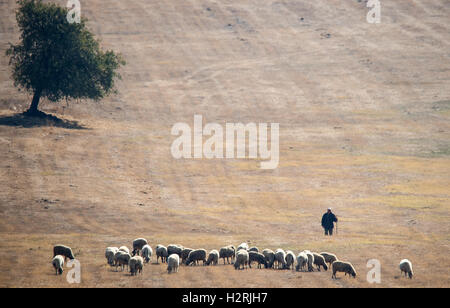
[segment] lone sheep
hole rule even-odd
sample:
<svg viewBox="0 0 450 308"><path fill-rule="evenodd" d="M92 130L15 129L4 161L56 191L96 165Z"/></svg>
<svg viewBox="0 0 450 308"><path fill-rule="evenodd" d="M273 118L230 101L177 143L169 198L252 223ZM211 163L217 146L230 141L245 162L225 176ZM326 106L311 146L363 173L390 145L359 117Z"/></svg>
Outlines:
<svg viewBox="0 0 450 308"><path fill-rule="evenodd" d="M225 258L227 261L229 265L230 263L230 257L232 262L235 257L235 250L234 246L229 245L231 246L222 247L219 251L219 258L223 258L225 265Z"/></svg>
<svg viewBox="0 0 450 308"><path fill-rule="evenodd" d="M151 259L153 252L152 248L148 245L144 245L142 248L142 257L143 257L145 262L147 263L151 261Z"/></svg>
<svg viewBox="0 0 450 308"><path fill-rule="evenodd" d="M168 264L167 270L169 274L173 272L178 272L180 261L179 255L177 254L171 254L168 258L167 262Z"/></svg>
<svg viewBox="0 0 450 308"><path fill-rule="evenodd" d="M313 253L314 257L314 263L317 267L318 271L320 271L320 269L321 265L324 269L326 272L328 269L328 267L326 263L325 258L321 255L317 253Z"/></svg>
<svg viewBox="0 0 450 308"><path fill-rule="evenodd" d="M54 257L52 261L52 264L56 272L56 275L62 275L63 271L65 257L60 255L58 255Z"/></svg>
<svg viewBox="0 0 450 308"><path fill-rule="evenodd" d="M209 252L208 258L206 262L206 265L216 265L218 264L219 256L219 252L217 250L213 250Z"/></svg>
<svg viewBox="0 0 450 308"><path fill-rule="evenodd" d="M249 251L249 266L251 269L251 263L253 262L257 262L258 264L258 268L261 268L263 264L266 269L268 266L267 260L263 254L255 251Z"/></svg>
<svg viewBox="0 0 450 308"><path fill-rule="evenodd" d="M199 249L191 252L189 254L185 264L188 266L189 265L192 263L195 265L198 264L199 261L202 261L204 266L206 262L206 250L204 249Z"/></svg>
<svg viewBox="0 0 450 308"><path fill-rule="evenodd" d="M296 271L300 271L300 270L304 271L308 264L308 257L306 253L302 252L301 251L297 257L297 262Z"/></svg>
<svg viewBox="0 0 450 308"><path fill-rule="evenodd" d="M117 252L118 252L118 248L116 247L107 247L105 251L105 258L107 259L107 263L111 266L115 265L114 264L114 257Z"/></svg>
<svg viewBox="0 0 450 308"><path fill-rule="evenodd" d="M144 246L148 244L147 240L143 238L138 238L133 241L132 246L133 247L132 256L138 255L140 251L141 251Z"/></svg>
<svg viewBox="0 0 450 308"><path fill-rule="evenodd" d="M406 278L406 275L408 275L411 280L413 277L413 273L412 264L408 259L404 259L400 261L399 267L400 269L402 274L404 273Z"/></svg>
<svg viewBox="0 0 450 308"><path fill-rule="evenodd" d="M75 259L71 249L72 248L62 245L55 245L53 249L53 257L60 255L64 257L64 259L68 258L71 260Z"/></svg>
<svg viewBox="0 0 450 308"><path fill-rule="evenodd" d="M140 256L134 256L130 258L129 263L129 268L131 275L131 276L136 275L137 275L138 271L140 273L142 273L144 259Z"/></svg>
<svg viewBox="0 0 450 308"><path fill-rule="evenodd" d="M236 270L239 269L245 269L246 265L247 267L249 263L249 254L246 249L242 249L238 251L236 255L236 260L234 266Z"/></svg>
<svg viewBox="0 0 450 308"><path fill-rule="evenodd" d="M320 255L322 255L324 258L326 263L328 263L331 267L331 265L333 262L338 260L338 258L334 254L326 252L321 252Z"/></svg>
<svg viewBox="0 0 450 308"><path fill-rule="evenodd" d="M336 273L339 272L344 272L346 276L348 274L354 277L355 279L356 275L356 272L354 268L351 263L348 262L336 261L332 263L332 272L333 270L332 278L336 278Z"/></svg>
<svg viewBox="0 0 450 308"><path fill-rule="evenodd" d="M158 245L156 248L157 264L160 257L161 258L163 264L164 263L167 261L168 253L168 252L166 247L162 245Z"/></svg>

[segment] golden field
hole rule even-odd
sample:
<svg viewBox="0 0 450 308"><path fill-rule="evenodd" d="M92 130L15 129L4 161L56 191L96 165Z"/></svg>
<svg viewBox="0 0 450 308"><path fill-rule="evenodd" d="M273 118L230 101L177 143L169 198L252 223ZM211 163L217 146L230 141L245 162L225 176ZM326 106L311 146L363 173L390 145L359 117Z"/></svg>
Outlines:
<svg viewBox="0 0 450 308"><path fill-rule="evenodd" d="M121 52L128 64L121 70L123 80L118 83L119 93L98 102L42 102L40 109L64 120L60 126L22 119L18 114L27 109L32 97L14 88L5 51L9 42L17 42L19 34L14 15L15 0L0 2L0 287L422 287L448 287L450 283L450 19L450 8L445 0L414 0L382 1L381 24L367 24L365 1L232 0L82 1L82 14L105 48ZM128 245L137 237L147 238L153 248L158 244L178 243L187 247L213 249L246 241L261 248L322 251L335 252L340 259L352 262L358 273L356 280L345 277L332 281L330 271L308 273L253 269L236 272L232 266L202 267L181 267L178 274L168 275L164 265L147 264L142 275L135 277L108 268L104 255L105 247ZM276 170L260 170L258 160L228 159L174 159L170 154L171 128L177 121L192 124L195 113L203 116L205 122L280 123L280 163ZM71 246L82 266L82 283L68 286L64 276L55 276L51 265L52 247L59 242ZM339 218L338 234L330 239L323 236L319 218L330 205ZM382 262L382 284L373 285L366 282L367 260L375 258ZM406 257L414 264L415 277L411 280L401 277L397 264Z"/></svg>

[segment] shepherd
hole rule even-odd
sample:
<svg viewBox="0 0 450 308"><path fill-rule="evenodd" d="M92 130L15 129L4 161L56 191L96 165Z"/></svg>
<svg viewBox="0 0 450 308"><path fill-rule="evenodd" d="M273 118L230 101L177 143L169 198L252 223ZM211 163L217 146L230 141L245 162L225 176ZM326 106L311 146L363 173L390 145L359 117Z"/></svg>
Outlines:
<svg viewBox="0 0 450 308"><path fill-rule="evenodd" d="M325 236L329 235L331 236L333 235L334 223L335 221L337 224L338 220L334 213L332 213L332 209L330 208L328 208L327 212L323 215L322 220L322 227L323 227L325 232Z"/></svg>

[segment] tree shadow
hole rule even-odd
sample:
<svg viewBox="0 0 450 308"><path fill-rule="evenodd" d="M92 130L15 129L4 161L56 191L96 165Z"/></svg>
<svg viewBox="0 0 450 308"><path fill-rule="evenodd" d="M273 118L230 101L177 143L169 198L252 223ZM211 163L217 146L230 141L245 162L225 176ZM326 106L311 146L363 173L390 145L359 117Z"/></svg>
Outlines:
<svg viewBox="0 0 450 308"><path fill-rule="evenodd" d="M72 121L64 119L61 119L53 115L44 113L45 112L39 112L35 114L31 115L25 112L24 113L16 114L8 116L0 116L0 126L8 126L29 128L38 127L46 127L44 126L53 127L57 127L69 129L88 129L76 121Z"/></svg>

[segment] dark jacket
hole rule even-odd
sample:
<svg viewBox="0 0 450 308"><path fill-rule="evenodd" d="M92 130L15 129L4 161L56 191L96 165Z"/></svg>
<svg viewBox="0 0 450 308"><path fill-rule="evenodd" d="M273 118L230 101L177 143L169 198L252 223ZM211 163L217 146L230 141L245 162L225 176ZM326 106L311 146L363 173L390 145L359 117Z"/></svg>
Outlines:
<svg viewBox="0 0 450 308"><path fill-rule="evenodd" d="M336 216L332 213L328 213L328 212L324 214L322 218L322 227L326 229L333 229L334 227L334 222L337 222L338 220Z"/></svg>

